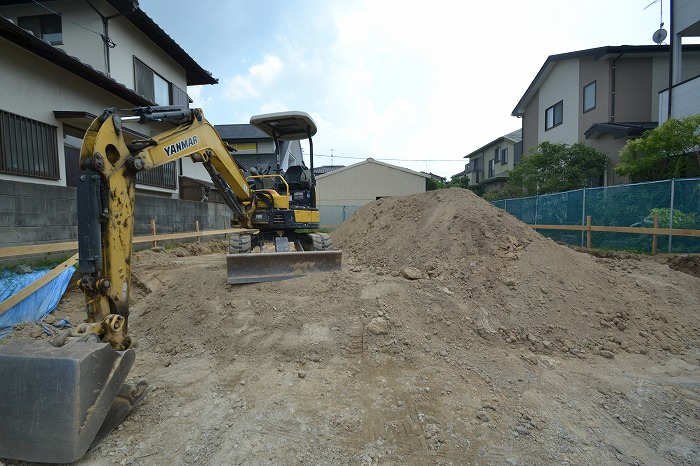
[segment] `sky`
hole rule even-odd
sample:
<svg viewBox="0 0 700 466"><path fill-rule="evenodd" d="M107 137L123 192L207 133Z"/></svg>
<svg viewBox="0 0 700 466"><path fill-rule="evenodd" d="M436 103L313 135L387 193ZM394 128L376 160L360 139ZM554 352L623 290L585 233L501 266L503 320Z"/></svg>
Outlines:
<svg viewBox="0 0 700 466"><path fill-rule="evenodd" d="M448 178L464 169L466 155L521 126L520 120L510 114L549 55L611 45L649 45L662 20L669 30L669 0L444 0L420 1L398 0L196 0L139 0L140 8L167 32L193 59L220 81L215 85L188 87L188 94L212 124L248 123L252 115L291 110L308 112L319 129L313 140L315 165L350 165L370 158L417 171L428 172ZM309 144L303 143L307 165Z"/></svg>

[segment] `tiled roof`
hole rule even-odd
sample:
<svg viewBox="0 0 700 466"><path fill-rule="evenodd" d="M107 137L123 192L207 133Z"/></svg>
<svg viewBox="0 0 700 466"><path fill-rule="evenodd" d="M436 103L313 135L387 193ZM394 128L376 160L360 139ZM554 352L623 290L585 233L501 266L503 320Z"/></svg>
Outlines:
<svg viewBox="0 0 700 466"><path fill-rule="evenodd" d="M239 141L248 140L271 140L272 138L264 132L251 124L227 124L223 125L215 125L215 128L222 139L229 141L235 140Z"/></svg>

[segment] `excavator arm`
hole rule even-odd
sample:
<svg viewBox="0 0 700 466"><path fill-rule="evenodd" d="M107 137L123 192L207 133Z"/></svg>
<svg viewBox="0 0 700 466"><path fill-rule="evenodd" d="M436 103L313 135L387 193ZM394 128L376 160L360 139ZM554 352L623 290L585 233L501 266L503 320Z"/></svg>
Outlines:
<svg viewBox="0 0 700 466"><path fill-rule="evenodd" d="M96 325L88 325L81 331L94 333L118 350L127 349L131 343L128 335L128 301L130 284L136 172L150 170L176 160L186 157L203 164L234 214L234 223L249 229L251 216L255 209L254 195L236 162L214 128L203 116L201 110L176 107L143 107L130 110L131 115L120 117L114 109L108 109L91 124L86 133L80 156L81 171L78 186L78 217L80 286L86 297L87 321ZM152 123L171 122L175 126L150 138L129 141L125 140L123 122Z"/></svg>
<svg viewBox="0 0 700 466"><path fill-rule="evenodd" d="M243 177L242 169L231 155L229 149L199 110L180 107L143 107L130 110L126 116L118 115L115 109L107 109L92 122L85 135L80 155L80 173L78 185L78 234L80 286L86 301L87 321L46 341L13 340L0 348L0 457L35 462L69 463L75 461L120 423L146 393L146 382L125 383L136 357L128 333L129 302L136 174L185 157L203 164L233 213L233 223L249 232L264 228L278 239L285 233L295 238L307 238L312 246L301 252L266 254L228 254L228 283L245 283L293 278L311 271L340 270L341 253L332 249L328 234L296 232L314 225L315 202L306 202L306 196L316 188L298 173L294 179L289 172L286 180L279 172L272 176L282 180L285 188L252 190L248 185L267 180L264 176ZM315 126L309 116L298 111L257 117L250 120L277 140L315 133ZM126 138L123 124L128 122L171 126L151 137L133 140ZM238 244L239 252L250 247L249 237ZM232 276L232 270L247 269L245 276Z"/></svg>

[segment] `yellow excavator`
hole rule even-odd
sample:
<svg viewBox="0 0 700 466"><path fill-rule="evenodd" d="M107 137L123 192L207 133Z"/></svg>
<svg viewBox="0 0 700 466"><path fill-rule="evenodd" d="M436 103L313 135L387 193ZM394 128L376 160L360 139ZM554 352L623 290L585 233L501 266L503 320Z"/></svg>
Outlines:
<svg viewBox="0 0 700 466"><path fill-rule="evenodd" d="M128 332L129 302L136 173L185 157L203 165L233 213L232 224L234 228L227 257L227 283L236 284L281 280L300 276L309 272L340 270L341 252L333 248L328 235L317 231L320 223L313 172L313 137L318 128L305 112L284 112L251 117L251 123L272 137L278 151L279 141L309 139L311 168L301 165L281 170L278 164L273 173L261 174L253 168L247 169L237 162L233 152L199 110L184 107L160 106L131 109L124 114L114 109L107 109L93 121L85 134L80 156L80 172L77 195L78 209L79 286L86 298L87 321L48 340L12 340L0 348L0 458L36 462L66 463L78 460L90 448L111 432L143 398L147 389L146 382L125 383L136 356ZM151 138L126 140L124 124L128 122L170 127ZM274 252L265 252L269 243L274 243Z"/></svg>

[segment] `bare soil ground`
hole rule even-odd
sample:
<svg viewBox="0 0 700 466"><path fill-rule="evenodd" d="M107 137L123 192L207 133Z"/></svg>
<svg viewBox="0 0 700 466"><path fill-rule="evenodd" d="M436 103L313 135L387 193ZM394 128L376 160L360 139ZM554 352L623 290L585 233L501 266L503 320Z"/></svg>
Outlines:
<svg viewBox="0 0 700 466"><path fill-rule="evenodd" d="M509 465L613 464L682 465L700 464L700 286L698 257L662 259L615 253L596 257L556 244L466 190L453 189L371 202L333 233L334 243L343 250L343 270L275 283L227 286L225 253L199 244L161 252L145 251L136 254L130 330L137 343L137 362L131 378L150 382L147 398L124 423L78 463L82 465L247 464L434 464ZM83 318L80 292L70 291L51 318L78 322ZM42 337L36 325L24 325L12 338Z"/></svg>

